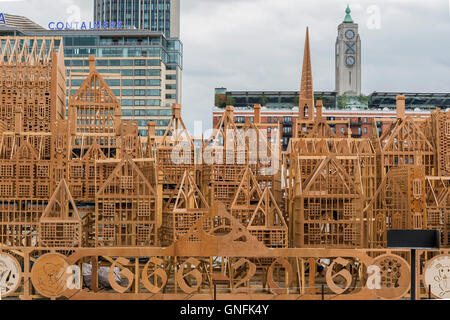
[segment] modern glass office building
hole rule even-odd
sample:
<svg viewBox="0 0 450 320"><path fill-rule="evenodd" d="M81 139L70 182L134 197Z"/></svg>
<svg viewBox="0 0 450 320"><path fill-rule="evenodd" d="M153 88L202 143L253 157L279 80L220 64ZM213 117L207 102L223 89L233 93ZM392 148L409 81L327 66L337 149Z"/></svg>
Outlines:
<svg viewBox="0 0 450 320"><path fill-rule="evenodd" d="M0 26L0 36L56 37L60 36L63 42L65 65L67 69L67 85L68 95L73 95L82 83L86 76L89 68L88 58L92 53L96 58L96 67L104 77L116 96L121 99L123 120L138 121L140 135L147 136L148 132L147 122L152 121L156 123L156 135L163 135L165 130L171 119L171 107L173 103L181 103L181 84L183 61L183 47L180 39L166 38L163 33L144 30L54 30L26 31L14 26Z"/></svg>
<svg viewBox="0 0 450 320"><path fill-rule="evenodd" d="M153 31L158 31L164 33L167 37L178 38L180 31L180 0L94 0L94 20L100 22L120 22L126 28L146 29Z"/></svg>

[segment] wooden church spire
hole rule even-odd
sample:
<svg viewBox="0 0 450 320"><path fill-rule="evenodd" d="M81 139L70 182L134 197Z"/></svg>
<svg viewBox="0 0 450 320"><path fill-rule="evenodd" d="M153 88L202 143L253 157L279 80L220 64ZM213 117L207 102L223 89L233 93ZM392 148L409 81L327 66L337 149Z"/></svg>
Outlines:
<svg viewBox="0 0 450 320"><path fill-rule="evenodd" d="M299 119L312 119L314 112L314 94L312 74L311 58L309 38L309 28L307 27L306 31L306 35L304 53L302 74L301 85L299 100Z"/></svg>

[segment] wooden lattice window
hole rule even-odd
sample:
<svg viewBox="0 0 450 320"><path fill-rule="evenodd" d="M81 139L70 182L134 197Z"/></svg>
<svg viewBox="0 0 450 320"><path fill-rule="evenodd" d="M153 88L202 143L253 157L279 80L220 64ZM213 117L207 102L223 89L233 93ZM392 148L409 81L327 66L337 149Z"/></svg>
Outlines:
<svg viewBox="0 0 450 320"><path fill-rule="evenodd" d="M103 205L102 211L103 217L114 217L115 209L115 203L111 202L104 202Z"/></svg>
<svg viewBox="0 0 450 320"><path fill-rule="evenodd" d="M423 217L421 213L414 213L413 216L413 229L418 230L424 229L423 228Z"/></svg>
<svg viewBox="0 0 450 320"><path fill-rule="evenodd" d="M11 197L13 193L13 189L12 184L0 184L0 196L3 197Z"/></svg>
<svg viewBox="0 0 450 320"><path fill-rule="evenodd" d="M49 176L49 166L47 165L37 165L36 168L36 176L39 178L48 178Z"/></svg>
<svg viewBox="0 0 450 320"><path fill-rule="evenodd" d="M422 187L422 181L419 179L414 179L413 182L413 196L415 199L419 199L423 196Z"/></svg>
<svg viewBox="0 0 450 320"><path fill-rule="evenodd" d="M137 238L138 242L145 242L149 240L150 238L151 230L150 226L147 225L137 226Z"/></svg>
<svg viewBox="0 0 450 320"><path fill-rule="evenodd" d="M36 186L36 196L38 197L42 197L44 198L49 196L49 186L45 184L39 184L37 185Z"/></svg>
<svg viewBox="0 0 450 320"><path fill-rule="evenodd" d="M344 229L344 241L347 242L354 242L356 239L356 234L353 226L349 226Z"/></svg>
<svg viewBox="0 0 450 320"><path fill-rule="evenodd" d="M44 223L41 226L42 233L41 236L44 239L55 239L56 237L56 224Z"/></svg>
<svg viewBox="0 0 450 320"><path fill-rule="evenodd" d="M450 120L447 120L445 124L445 133L447 137L450 137Z"/></svg>
<svg viewBox="0 0 450 320"><path fill-rule="evenodd" d="M316 220L320 220L321 218L321 205L318 203L310 203L309 206L310 207L306 210L305 210L307 213L306 219Z"/></svg>
<svg viewBox="0 0 450 320"><path fill-rule="evenodd" d="M73 223L64 223L63 226L63 236L62 234L63 239L72 240L76 240L77 236L77 225Z"/></svg>
<svg viewBox="0 0 450 320"><path fill-rule="evenodd" d="M96 186L94 185L91 185L87 186L87 195L91 197L94 197L97 190Z"/></svg>
<svg viewBox="0 0 450 320"><path fill-rule="evenodd" d="M321 237L321 232L320 225L318 224L312 224L308 226L308 236L311 244L320 241Z"/></svg>
<svg viewBox="0 0 450 320"><path fill-rule="evenodd" d="M1 165L0 168L0 176L3 177L12 177L13 175L13 165Z"/></svg>
<svg viewBox="0 0 450 320"><path fill-rule="evenodd" d="M30 185L28 184L19 184L18 187L18 197L30 197Z"/></svg>
<svg viewBox="0 0 450 320"><path fill-rule="evenodd" d="M19 165L19 168L18 173L19 177L30 177L31 170L31 166L27 164L25 165Z"/></svg>
<svg viewBox="0 0 450 320"><path fill-rule="evenodd" d="M352 219L356 217L356 208L354 204L352 203L344 203L344 212L343 214L345 219Z"/></svg>
<svg viewBox="0 0 450 320"><path fill-rule="evenodd" d="M70 170L71 169L70 173L72 178L83 178L84 176L84 170L83 165L80 165L76 164L71 166Z"/></svg>
<svg viewBox="0 0 450 320"><path fill-rule="evenodd" d="M441 229L442 220L441 215L441 211L438 209L434 209L428 208L427 211L427 223L428 227L430 227L434 229Z"/></svg>
<svg viewBox="0 0 450 320"><path fill-rule="evenodd" d="M40 119L44 119L47 113L47 109L45 105L39 105L39 109L38 116Z"/></svg>
<svg viewBox="0 0 450 320"><path fill-rule="evenodd" d="M446 151L448 152L446 156L446 161L447 169L450 170L450 150Z"/></svg>
<svg viewBox="0 0 450 320"><path fill-rule="evenodd" d="M82 185L78 185L72 184L70 189L73 197L78 198L82 196L83 194L83 187Z"/></svg>
<svg viewBox="0 0 450 320"><path fill-rule="evenodd" d="M215 195L216 199L227 199L228 197L228 190L227 186L221 186L217 185L216 187L215 185Z"/></svg>
<svg viewBox="0 0 450 320"><path fill-rule="evenodd" d="M88 169L88 173L89 177L94 178L95 178L97 171L95 166L89 166Z"/></svg>
<svg viewBox="0 0 450 320"><path fill-rule="evenodd" d="M114 240L115 233L115 229L113 225L104 225L102 229L102 234L103 240Z"/></svg>
<svg viewBox="0 0 450 320"><path fill-rule="evenodd" d="M286 245L286 232L281 230L279 231L271 231L270 234L270 243L268 243L269 246L274 247L285 247Z"/></svg>
<svg viewBox="0 0 450 320"><path fill-rule="evenodd" d="M132 190L133 188L133 176L124 176L120 177L120 184L122 189L128 190Z"/></svg>
<svg viewBox="0 0 450 320"><path fill-rule="evenodd" d="M138 205L137 212L139 217L150 217L150 204L148 203L138 203Z"/></svg>
<svg viewBox="0 0 450 320"><path fill-rule="evenodd" d="M6 118L8 119L12 119L13 115L13 110L12 106L8 105L6 111Z"/></svg>

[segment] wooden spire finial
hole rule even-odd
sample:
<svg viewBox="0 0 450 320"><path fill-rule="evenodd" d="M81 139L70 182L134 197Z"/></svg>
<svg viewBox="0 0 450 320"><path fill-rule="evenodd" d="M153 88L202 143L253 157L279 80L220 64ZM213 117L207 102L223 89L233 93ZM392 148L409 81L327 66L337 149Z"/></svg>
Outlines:
<svg viewBox="0 0 450 320"><path fill-rule="evenodd" d="M179 104L173 104L172 107L172 112L174 117L177 118L181 118L181 105Z"/></svg>
<svg viewBox="0 0 450 320"><path fill-rule="evenodd" d="M90 55L89 58L89 71L92 72L95 68L95 57L94 55Z"/></svg>
<svg viewBox="0 0 450 320"><path fill-rule="evenodd" d="M261 105L259 104L255 104L254 107L254 123L259 124L261 123Z"/></svg>
<svg viewBox="0 0 450 320"><path fill-rule="evenodd" d="M309 28L307 27L306 31L306 35L304 53L302 74L301 85L299 100L299 118L304 119L308 118L311 119L314 111L314 95L312 73L311 58L309 38Z"/></svg>
<svg viewBox="0 0 450 320"><path fill-rule="evenodd" d="M397 118L401 118L404 119L405 117L405 107L406 109L405 103L406 97L403 95L397 95L396 99L397 101L396 107L397 109Z"/></svg>

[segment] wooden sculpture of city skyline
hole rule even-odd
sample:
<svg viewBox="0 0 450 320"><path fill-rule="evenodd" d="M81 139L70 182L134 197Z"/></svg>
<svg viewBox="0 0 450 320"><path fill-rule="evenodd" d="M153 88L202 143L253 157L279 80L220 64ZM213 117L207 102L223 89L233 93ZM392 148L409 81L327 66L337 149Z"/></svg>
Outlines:
<svg viewBox="0 0 450 320"><path fill-rule="evenodd" d="M66 117L66 76L61 38L1 38L0 77L0 287L2 298L9 296L24 299L163 299L205 300L212 299L400 299L410 296L410 252L387 249L386 232L391 229L435 229L441 232L441 251L418 251L416 298L430 294L437 298L447 297L438 286L427 282L426 273L440 261L450 261L450 111L434 110L428 118L405 116L405 96L397 96L397 117L387 131L379 135L375 125L371 139L337 138L330 125L349 121L330 121L322 116L322 101L314 101L309 35L307 30L299 104L299 119L294 126L294 135L286 152L279 150L266 131L279 132L279 124L261 124L261 105L255 105L254 123L236 124L232 106L227 106L215 133L204 141L191 137L181 117L181 105L173 105L171 121L163 137L155 137L155 123L148 123L149 137L139 137L137 122L122 121L120 102L95 67L95 57L89 56L89 71L79 89L68 100L68 112ZM379 287L373 284L371 266L377 266L382 279ZM204 161L205 153L216 159L227 159L219 163ZM107 280L100 281L99 270L107 270ZM264 157L255 157L249 150L263 151ZM70 278L73 268L80 270L78 276Z"/></svg>

